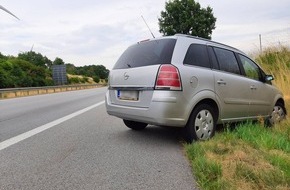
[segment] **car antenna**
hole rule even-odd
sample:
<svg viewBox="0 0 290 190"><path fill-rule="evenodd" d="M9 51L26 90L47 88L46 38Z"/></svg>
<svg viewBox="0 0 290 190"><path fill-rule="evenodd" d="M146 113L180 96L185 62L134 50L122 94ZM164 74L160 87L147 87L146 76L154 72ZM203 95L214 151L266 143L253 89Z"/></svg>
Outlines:
<svg viewBox="0 0 290 190"><path fill-rule="evenodd" d="M143 16L142 14L141 16L143 20L150 32L153 37L154 39L155 37L148 25Z"/></svg>

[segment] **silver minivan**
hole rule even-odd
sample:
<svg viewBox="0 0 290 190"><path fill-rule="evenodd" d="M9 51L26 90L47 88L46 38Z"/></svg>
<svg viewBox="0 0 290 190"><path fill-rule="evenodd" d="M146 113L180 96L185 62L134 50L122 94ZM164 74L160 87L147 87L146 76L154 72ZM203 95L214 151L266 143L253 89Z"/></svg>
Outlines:
<svg viewBox="0 0 290 190"><path fill-rule="evenodd" d="M232 47L223 44L192 36L177 34L177 35L158 38L139 42L129 47L118 60L109 75L109 86L106 95L106 103L107 113L122 119L126 126L134 130L142 130L149 124L161 126L184 127L185 132L184 139L189 142L195 140L206 140L214 135L217 124L247 120L254 120L262 117L271 124L282 120L286 114L285 104L282 93L270 83L274 76L265 74L259 66L242 52Z"/></svg>

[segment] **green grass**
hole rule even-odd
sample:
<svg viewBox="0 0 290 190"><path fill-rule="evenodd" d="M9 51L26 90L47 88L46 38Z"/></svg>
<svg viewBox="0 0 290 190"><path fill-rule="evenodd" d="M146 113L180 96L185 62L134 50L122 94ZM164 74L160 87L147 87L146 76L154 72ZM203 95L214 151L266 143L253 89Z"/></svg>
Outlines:
<svg viewBox="0 0 290 190"><path fill-rule="evenodd" d="M284 133L287 129L264 128L258 123L248 123L244 124L241 124L232 130L225 128L225 130L216 134L214 138L208 141L202 142L197 142L185 145L186 152L191 162L192 167L198 183L201 189L286 189L290 189L290 146L289 133ZM290 126L283 125L288 128Z"/></svg>
<svg viewBox="0 0 290 190"><path fill-rule="evenodd" d="M283 151L287 153L290 153L290 138L289 140L290 135L289 130L285 133L280 133L282 132L277 131L273 128L265 128L258 124L246 123L248 124L242 124L236 128L235 133L234 133L236 137L243 140L243 141L248 143L255 148L262 148L266 150L269 150L274 149Z"/></svg>
<svg viewBox="0 0 290 190"><path fill-rule="evenodd" d="M222 178L222 167L218 162L212 161L209 160L205 158L206 147L200 146L197 144L192 144L191 148L187 148L187 152L190 160L192 160L192 166L194 169L196 178L198 179L199 185L205 189L224 189L228 187L227 183Z"/></svg>

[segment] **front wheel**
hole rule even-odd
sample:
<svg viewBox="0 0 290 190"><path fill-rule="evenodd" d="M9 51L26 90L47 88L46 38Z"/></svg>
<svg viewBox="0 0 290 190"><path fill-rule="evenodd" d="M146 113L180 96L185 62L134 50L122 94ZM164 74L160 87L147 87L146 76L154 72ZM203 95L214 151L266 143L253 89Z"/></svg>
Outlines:
<svg viewBox="0 0 290 190"><path fill-rule="evenodd" d="M196 107L191 114L186 126L185 127L185 140L190 143L194 140L198 141L199 140L207 140L214 136L214 134L216 129L217 113L215 113L213 108L210 105L206 104L201 104L196 106Z"/></svg>
<svg viewBox="0 0 290 190"><path fill-rule="evenodd" d="M132 121L123 119L124 124L129 128L135 130L143 130L148 124L140 122Z"/></svg>
<svg viewBox="0 0 290 190"><path fill-rule="evenodd" d="M283 104L279 102L278 101L274 107L272 112L266 124L266 126L272 126L280 122L284 119L285 119L286 115L286 110Z"/></svg>

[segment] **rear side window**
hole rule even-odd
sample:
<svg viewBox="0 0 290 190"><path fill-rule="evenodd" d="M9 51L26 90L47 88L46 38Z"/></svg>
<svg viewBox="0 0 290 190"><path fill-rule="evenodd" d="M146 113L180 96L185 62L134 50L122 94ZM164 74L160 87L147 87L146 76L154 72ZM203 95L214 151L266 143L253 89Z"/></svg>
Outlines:
<svg viewBox="0 0 290 190"><path fill-rule="evenodd" d="M233 52L225 49L218 48L214 48L214 51L216 55L220 68L220 70L227 72L233 73L236 74L240 74L240 71L238 63L236 58Z"/></svg>
<svg viewBox="0 0 290 190"><path fill-rule="evenodd" d="M209 58L208 57L207 46L200 44L191 44L190 47L189 47L184 60L184 64L197 66L210 68Z"/></svg>
<svg viewBox="0 0 290 190"><path fill-rule="evenodd" d="M214 52L212 47L208 46L208 50L209 56L212 66L213 69L219 70L219 66Z"/></svg>
<svg viewBox="0 0 290 190"><path fill-rule="evenodd" d="M146 66L152 65L163 64L167 64L171 63L172 55L175 46L176 40L177 39L160 39L162 40L158 40L143 42L137 44L129 47L121 56L116 63L113 69L119 69L130 68Z"/></svg>

